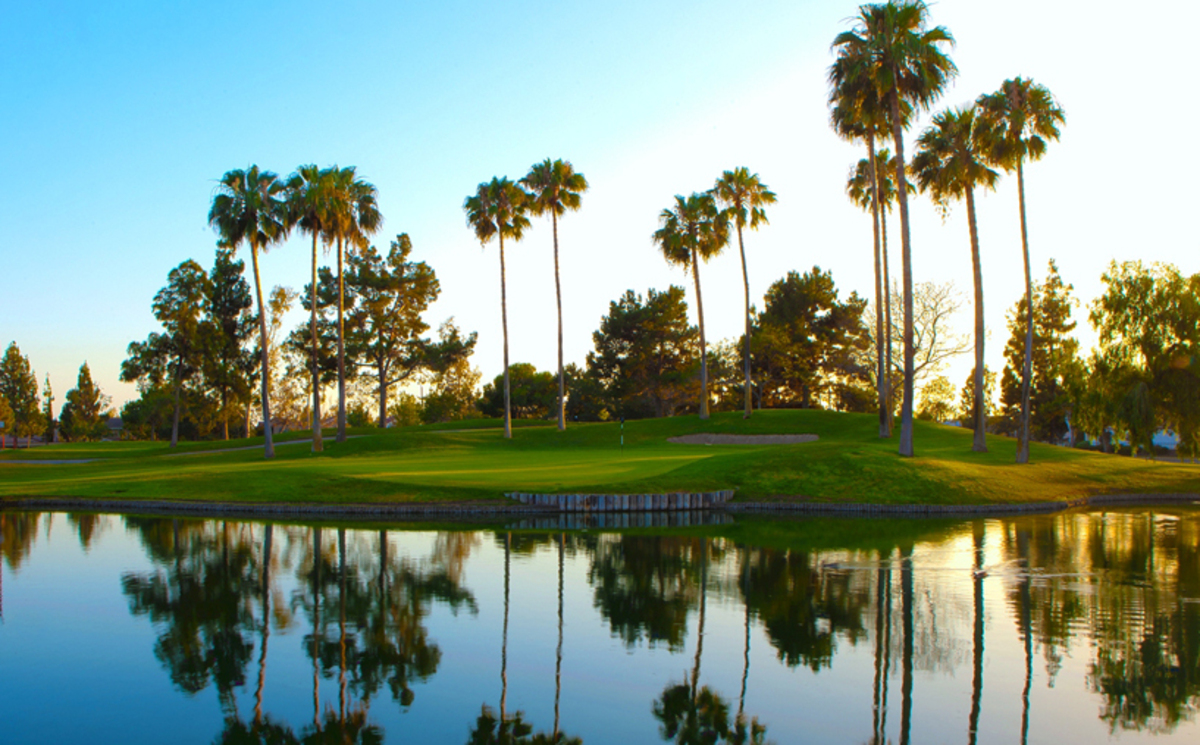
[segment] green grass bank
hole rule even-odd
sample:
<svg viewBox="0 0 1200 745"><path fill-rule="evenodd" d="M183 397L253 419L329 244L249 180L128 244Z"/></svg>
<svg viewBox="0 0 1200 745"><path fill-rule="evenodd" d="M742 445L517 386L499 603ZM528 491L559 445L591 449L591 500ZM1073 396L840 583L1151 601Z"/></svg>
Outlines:
<svg viewBox="0 0 1200 745"><path fill-rule="evenodd" d="M0 497L50 497L171 500L255 503L499 502L504 492L579 493L639 493L736 489L738 502L797 501L887 504L988 505L1068 500L1104 494L1200 493L1200 466L1112 456L1034 444L1029 466L1015 465L1015 440L989 436L989 453L972 453L969 430L918 421L915 458L899 458L896 439L879 440L875 416L806 410L762 411L746 422L739 413L716 414L704 423L694 416L626 422L622 449L618 423L574 424L560 434L552 424L519 422L511 441L504 440L497 422L485 421L390 430L354 429L355 437L339 445L327 434L325 453L312 454L303 432L280 436L275 460L263 460L260 439L182 444L173 450L162 443L136 442L58 445L0 452ZM685 445L668 443L668 437L697 433L746 434L817 434L819 441L792 445ZM25 460L89 460L85 463L18 464ZM260 449L220 451L259 444Z"/></svg>

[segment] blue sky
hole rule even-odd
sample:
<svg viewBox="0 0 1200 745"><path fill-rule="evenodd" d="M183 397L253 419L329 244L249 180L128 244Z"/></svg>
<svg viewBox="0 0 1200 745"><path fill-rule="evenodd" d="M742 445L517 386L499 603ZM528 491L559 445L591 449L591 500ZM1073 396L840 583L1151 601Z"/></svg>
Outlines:
<svg viewBox="0 0 1200 745"><path fill-rule="evenodd" d="M582 362L600 317L622 291L686 283L683 273L665 266L649 240L659 212L677 195L707 188L722 170L745 164L780 195L769 226L746 239L754 299L788 270L828 267L844 292L871 293L870 223L841 193L847 169L862 154L829 132L825 102L829 44L857 8L842 2L468 3L321 3L125 2L107 8L91 3L49 2L8 7L0 31L0 140L9 177L0 182L0 345L15 339L42 378L49 371L60 404L83 360L118 404L135 393L116 379L126 345L155 329L149 303L171 268L190 257L210 265L216 239L205 220L216 181L224 171L254 163L285 175L302 163L352 165L378 188L385 221L377 245L404 231L442 279L443 295L427 317L433 327L449 315L481 337L474 362L488 379L500 371L499 284L495 245L482 250L464 223L461 200L494 174L517 178L544 157L569 159L593 183L581 210L561 223L567 359ZM1080 13L1076 2L1017 0L1003 7L964 0L933 3L931 19L954 32L961 75L937 107L963 104L1018 74L1050 86L1069 114L1062 141L1027 173L1035 277L1051 256L1085 301L1100 292L1099 274L1112 257L1170 261L1189 273L1200 271L1195 233L1184 229L1200 188L1176 167L1185 138L1177 134L1142 135L1146 121L1194 117L1188 30L1200 23L1200 11L1186 3L1142 3L1135 14ZM508 250L511 357L550 369L554 361L553 279L548 225L536 224L525 240ZM1019 296L1021 279L1014 179L1005 179L998 190L979 199L991 368L1003 367L1004 313ZM962 207L943 221L925 198L912 203L916 280L954 281L967 293L971 270ZM738 334L742 290L735 251L701 269L710 340ZM303 287L308 246L299 234L262 259L263 284ZM966 358L950 372L956 384L966 377Z"/></svg>

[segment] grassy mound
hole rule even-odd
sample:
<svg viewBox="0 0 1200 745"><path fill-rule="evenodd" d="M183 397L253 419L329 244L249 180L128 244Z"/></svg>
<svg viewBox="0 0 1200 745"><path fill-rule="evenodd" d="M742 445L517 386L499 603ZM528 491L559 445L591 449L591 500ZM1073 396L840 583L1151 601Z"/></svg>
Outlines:
<svg viewBox="0 0 1200 745"><path fill-rule="evenodd" d="M304 432L279 436L276 459L265 461L260 450L225 450L261 444L259 439L184 444L173 450L160 443L67 444L0 453L0 496L112 497L247 502L305 502L356 503L381 501L496 500L506 491L624 493L737 489L737 501L797 500L902 504L978 504L1060 500L1105 493L1200 492L1200 466L1162 463L1033 445L1030 466L1015 465L1015 440L989 436L987 454L971 453L971 431L918 421L915 432L917 458L899 458L896 439L879 440L875 416L794 410L758 412L746 422L739 413L717 414L705 422L689 417L626 422L622 449L619 423L573 424L560 434L552 424L521 421L510 442L503 439L498 421L480 421L390 430L361 429L340 446L327 435L325 453L311 454ZM700 433L737 434L817 434L819 441L792 445L687 445L667 443L669 437ZM87 463L48 465L4 464L4 460L92 460Z"/></svg>

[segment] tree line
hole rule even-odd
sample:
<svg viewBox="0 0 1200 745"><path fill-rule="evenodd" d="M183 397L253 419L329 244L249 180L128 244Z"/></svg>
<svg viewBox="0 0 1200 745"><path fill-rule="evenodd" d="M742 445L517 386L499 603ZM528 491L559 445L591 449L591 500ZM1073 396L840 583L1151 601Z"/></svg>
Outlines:
<svg viewBox="0 0 1200 745"><path fill-rule="evenodd" d="M0 449L5 448L10 437L14 447L20 447L20 438L25 437L27 448L37 436L45 443L56 441L59 436L69 441L100 440L108 433L107 420L115 413L111 408L111 399L103 393L93 379L87 361L80 366L76 387L69 390L56 418L54 411L54 396L48 374L39 392L36 374L29 359L13 340L0 360Z"/></svg>
<svg viewBox="0 0 1200 745"><path fill-rule="evenodd" d="M666 260L691 274L698 327L689 327L683 287L627 293L610 304L584 366L564 364L558 218L579 207L589 182L569 161L545 159L516 182L500 176L482 183L462 203L468 225L482 244L499 243L503 374L484 390L478 409L504 418L504 435L511 438L511 419L551 409L561 430L569 419L664 415L694 410L701 418L739 396L745 418L758 406L822 406L879 413L879 435L890 438L898 410L900 455L914 455L912 420L917 414L942 419L952 410L953 386L937 374L948 358L973 348L974 363L959 415L974 428L973 450L985 451L988 428L1018 437L1017 462L1027 462L1030 439L1061 440L1063 429L1126 434L1143 444L1161 424L1189 434L1193 429L1194 328L1177 323L1195 303L1195 288L1175 268L1117 264L1104 276L1111 289L1090 314L1103 346L1090 360L1078 360L1068 293L1052 264L1050 277L1036 292L1032 280L1024 191L1025 162L1041 159L1066 118L1050 90L1028 78L1012 78L967 106L935 113L907 162L904 139L918 112L930 110L959 71L948 53L955 40L947 28L932 25L923 0L866 4L831 44L835 60L828 70L830 121L839 136L866 145L866 157L854 164L844 187L849 198L871 214L875 288L873 304L853 294L844 304L827 272L792 273L770 286L761 313L751 306L743 229L763 226L776 195L745 166L723 172L709 190L675 196L650 239ZM475 340L446 323L432 342L420 315L439 292L432 268L410 259L411 241L399 234L386 257L369 243L382 224L376 188L350 167L304 165L285 179L254 166L224 174L207 217L219 236L217 263L209 274L192 261L175 268L153 305L164 330L130 346L122 377L138 381L143 397L127 418L159 428L170 410L172 443L178 440L181 416L201 435L219 422L227 438L232 406L243 412L248 435L252 402L261 408L267 458L273 454L274 407L311 422L314 452L322 449L321 388L337 383L337 440L346 438L348 385L367 386L377 398L376 422L388 421L390 387L424 377L435 389L423 402L402 391L394 420L406 422L467 416L475 407L476 373L467 362ZM1002 171L1016 173L1025 286L1023 301L1010 318L1000 420L988 415L997 377L984 366L983 273L974 193L994 187ZM551 217L558 323L558 369L549 382L531 366L509 365L504 243L523 239L534 215ZM913 281L908 193L924 191L943 212L959 199L966 204L972 267L973 345L945 329L959 302L947 288ZM742 265L744 330L740 339L708 347L699 266L731 244L735 231ZM312 237L311 281L300 294L276 287L265 304L257 254L280 242L295 228ZM902 277L894 284L889 267L887 217L894 206L899 213ZM310 315L308 326L280 335L280 317L297 297ZM253 297L233 254L248 247L254 276ZM332 268L318 268L319 245L337 257ZM1150 302L1173 303L1170 316L1141 308ZM546 384L556 390L552 407L541 403Z"/></svg>
<svg viewBox="0 0 1200 745"><path fill-rule="evenodd" d="M320 422L321 391L343 379L376 399L376 417L361 408L349 410L346 420L355 425L374 421L384 427L393 416L392 388L422 373L444 381L458 373L474 349L476 334L464 335L450 320L440 327L438 339L429 339L422 315L441 290L435 272L427 263L412 260L412 241L406 233L393 239L386 254L369 243L347 252L341 278L328 267L318 267L316 289L309 283L301 294L284 287L274 287L267 298L267 372L276 383L269 389L272 429ZM170 271L166 286L155 295L152 309L163 329L129 345L121 379L138 384L139 397L123 408L123 425L130 434L150 438L169 435L172 446L182 438L230 437L230 422L241 423L244 435L253 433L251 411L262 402L255 390L263 376L261 339L254 332L262 325L255 311L243 263L234 259L231 250L218 246L211 271L189 259ZM315 323L303 324L283 335L283 316L298 299Z"/></svg>

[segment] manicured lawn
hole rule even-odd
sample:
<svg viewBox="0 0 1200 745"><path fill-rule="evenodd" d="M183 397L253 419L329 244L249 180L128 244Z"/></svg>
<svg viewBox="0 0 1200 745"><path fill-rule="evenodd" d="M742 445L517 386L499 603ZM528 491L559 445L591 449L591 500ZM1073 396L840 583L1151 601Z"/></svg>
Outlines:
<svg viewBox="0 0 1200 745"><path fill-rule="evenodd" d="M356 437L339 446L327 435L325 453L314 456L307 444L282 444L308 437L304 432L280 436L276 459L265 462L260 451L209 452L260 443L262 439L182 444L174 452L161 443L68 444L0 453L0 497L21 495L272 502L350 502L500 499L505 491L627 493L736 488L738 501L804 500L840 502L960 504L1058 500L1103 493L1200 492L1200 466L1161 463L1034 445L1031 466L1015 466L1015 440L991 436L987 455L970 452L971 432L919 421L916 431L917 458L904 459L896 455L897 440L878 440L874 416L815 411L765 411L744 422L739 413L717 414L706 423L692 417L626 422L622 449L619 424L577 424L560 434L551 423L523 422L507 442L494 421L389 430L354 429ZM820 441L794 445L682 445L667 443L668 436L705 432L740 434L813 433ZM20 459L93 459L90 463L51 465L3 464Z"/></svg>

